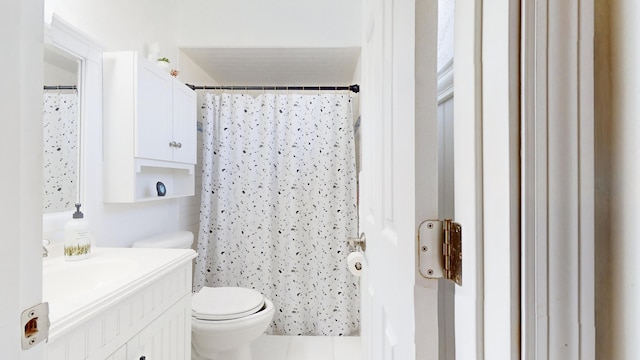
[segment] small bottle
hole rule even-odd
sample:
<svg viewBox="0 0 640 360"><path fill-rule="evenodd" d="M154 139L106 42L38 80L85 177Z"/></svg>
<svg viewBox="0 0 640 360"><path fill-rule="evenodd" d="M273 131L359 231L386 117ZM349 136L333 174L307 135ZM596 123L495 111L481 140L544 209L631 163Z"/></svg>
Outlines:
<svg viewBox="0 0 640 360"><path fill-rule="evenodd" d="M76 212L73 214L73 218L65 224L64 231L65 236L64 241L64 258L69 261L78 260L88 257L91 251L91 242L89 232L89 224L87 220L85 220L83 214L80 210L81 204L77 203L76 205Z"/></svg>

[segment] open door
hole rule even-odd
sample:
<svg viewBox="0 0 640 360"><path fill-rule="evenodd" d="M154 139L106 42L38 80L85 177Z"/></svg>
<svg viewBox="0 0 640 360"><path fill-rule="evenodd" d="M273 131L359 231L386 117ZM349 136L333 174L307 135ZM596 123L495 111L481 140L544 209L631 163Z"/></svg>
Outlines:
<svg viewBox="0 0 640 360"><path fill-rule="evenodd" d="M423 220L438 219L438 142L436 68L437 0L398 1L370 0L363 3L362 90L361 94L362 164L360 176L360 230L366 234L366 262L361 281L363 359L405 360L416 359L439 359L441 327L438 311L438 303L441 280L426 279L418 271L417 232Z"/></svg>
<svg viewBox="0 0 640 360"><path fill-rule="evenodd" d="M482 239L495 233L483 229L483 144L510 140L509 136L499 133L483 134L482 57L483 15L507 21L511 18L493 8L485 14L481 2L473 0L457 0L455 8L455 106L454 141L455 175L439 174L438 111L437 43L438 19L437 0L366 0L363 4L363 44L361 62L361 114L362 158L360 178L360 228L367 238L366 262L361 281L363 359L405 360L418 359L507 359L519 345L509 336L517 328L512 321L517 298L509 297L510 291L518 287L506 281L504 298L484 300L484 247ZM422 221L441 218L451 214L439 209L439 178L450 182L452 176L455 189L455 221L463 225L462 286L452 285L445 280L426 279L419 271L421 248L416 241ZM484 318L486 305L491 305L488 315L497 320L489 329L504 337L503 344L485 350L486 322ZM492 65L500 74L513 75L513 69L499 63ZM514 274L507 266L507 271L492 278L498 283ZM503 56L502 48L498 46L485 56ZM491 335L492 343L498 345L498 337ZM494 326L503 327L504 331L496 332ZM513 149L507 146L505 151L510 155ZM498 353L505 357L484 356ZM451 150L450 143L440 148ZM508 255L500 263L511 261ZM497 37L486 42L503 40ZM504 9L510 4L500 4Z"/></svg>

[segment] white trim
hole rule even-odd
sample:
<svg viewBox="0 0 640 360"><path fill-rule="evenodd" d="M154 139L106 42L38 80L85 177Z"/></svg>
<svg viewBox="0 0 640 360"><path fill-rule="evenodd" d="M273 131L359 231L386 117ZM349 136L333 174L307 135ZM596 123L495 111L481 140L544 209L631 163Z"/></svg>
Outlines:
<svg viewBox="0 0 640 360"><path fill-rule="evenodd" d="M511 1L497 2L483 1L482 41L483 111L483 176L484 238L491 240L484 243L484 304L485 322L484 355L486 359L496 360L519 359L520 318L520 275L519 265L520 251L519 236L520 228L519 133L519 47L519 3Z"/></svg>
<svg viewBox="0 0 640 360"><path fill-rule="evenodd" d="M595 109L594 42L595 27L594 0L580 0L579 5L579 26L578 33L579 53L579 112L580 116L579 143L579 199L580 207L579 228L580 234L579 255L579 289L580 293L578 302L580 307L579 317L580 329L580 360L596 359L595 348L596 337L595 330L595 154ZM579 41L586 38L588 41Z"/></svg>
<svg viewBox="0 0 640 360"><path fill-rule="evenodd" d="M85 61L92 61L101 64L101 58L104 47L89 36L77 29L57 15L53 14L51 25L45 24L45 43L51 44L59 47L70 54Z"/></svg>
<svg viewBox="0 0 640 360"><path fill-rule="evenodd" d="M455 35L454 48L455 57L453 82L455 90L454 113L454 162L455 220L463 225L463 286L455 288L455 350L457 359L484 360L484 303L483 212L482 173L483 169L482 126L482 64L481 60L482 14L481 0L456 0L454 28Z"/></svg>
<svg viewBox="0 0 640 360"><path fill-rule="evenodd" d="M547 209L547 182L542 180L547 176L546 121L536 121L536 116L542 117L544 112L539 113L535 110L546 108L546 96L542 89L546 89L546 76L537 75L546 73L546 62L541 60L546 59L546 36L536 37L537 28L546 28L546 17L536 18L536 12L546 13L546 3L533 0L523 0L522 31L521 87L522 107L522 130L521 146L522 150L521 185L522 199L534 199L522 202L521 246L522 250L521 280L522 284L521 307L522 338L521 355L523 359L537 359L536 353L546 354L548 328L546 286L537 287L537 279L546 279L547 235L546 229Z"/></svg>
<svg viewBox="0 0 640 360"><path fill-rule="evenodd" d="M438 105L442 104L448 100L453 97L454 91L454 69L453 58L437 73L438 80L437 87L437 97Z"/></svg>
<svg viewBox="0 0 640 360"><path fill-rule="evenodd" d="M522 76L523 130L522 143L523 155L522 182L523 214L522 243L523 249L522 286L522 358L531 359L560 358L570 360L589 360L595 358L594 249L594 176L593 42L580 40L594 38L593 0L571 0L560 2L545 0L523 0L523 48Z"/></svg>

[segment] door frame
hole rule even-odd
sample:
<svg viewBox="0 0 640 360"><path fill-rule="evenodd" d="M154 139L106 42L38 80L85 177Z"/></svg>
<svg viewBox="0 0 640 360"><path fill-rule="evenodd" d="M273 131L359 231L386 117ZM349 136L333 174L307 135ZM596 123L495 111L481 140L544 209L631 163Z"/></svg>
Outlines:
<svg viewBox="0 0 640 360"><path fill-rule="evenodd" d="M522 173L523 222L522 233L523 264L522 271L522 358L529 359L561 358L571 360L595 359L595 257L594 110L594 0L569 0L560 2L547 0L522 0L522 135L523 162Z"/></svg>
<svg viewBox="0 0 640 360"><path fill-rule="evenodd" d="M484 359L483 261L482 176L482 76L481 51L482 15L481 0L456 0L454 14L454 87L455 91L454 112L454 144L468 144L462 149L458 147L454 151L455 220L463 225L463 285L455 289L455 354L457 359Z"/></svg>
<svg viewBox="0 0 640 360"><path fill-rule="evenodd" d="M519 99L520 55L520 1L516 0L482 1L482 154L483 194L484 272L483 276L484 312L484 359L519 359L520 347L520 158L520 103Z"/></svg>
<svg viewBox="0 0 640 360"><path fill-rule="evenodd" d="M519 0L493 2L478 0L455 0L455 37L454 86L455 90L454 115L454 142L467 144L462 148L455 148L455 190L456 194L455 219L463 225L463 274L463 286L456 289L456 359L518 359L520 351L520 182L519 134L520 128L519 105Z"/></svg>

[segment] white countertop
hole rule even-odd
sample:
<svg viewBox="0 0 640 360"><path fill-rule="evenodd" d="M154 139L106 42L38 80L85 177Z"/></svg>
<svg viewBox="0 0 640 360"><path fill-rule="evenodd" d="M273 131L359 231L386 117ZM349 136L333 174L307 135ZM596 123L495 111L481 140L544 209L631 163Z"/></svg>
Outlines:
<svg viewBox="0 0 640 360"><path fill-rule="evenodd" d="M66 262L62 256L43 259L43 301L49 303L50 319L51 325L49 339L102 311L111 305L133 294L146 285L196 257L196 253L190 249L117 248L94 248L87 259Z"/></svg>

